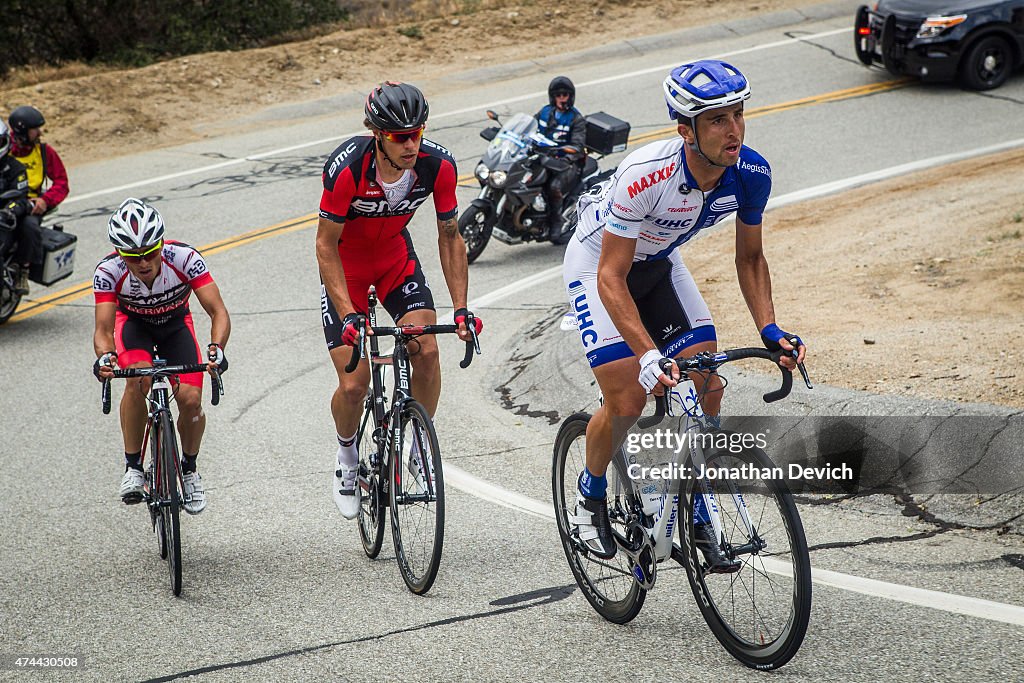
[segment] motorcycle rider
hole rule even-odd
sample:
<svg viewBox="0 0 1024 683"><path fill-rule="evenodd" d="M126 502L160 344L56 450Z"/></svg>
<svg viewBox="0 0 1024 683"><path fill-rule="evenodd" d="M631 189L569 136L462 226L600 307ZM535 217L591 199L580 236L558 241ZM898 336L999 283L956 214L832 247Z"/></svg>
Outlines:
<svg viewBox="0 0 1024 683"><path fill-rule="evenodd" d="M585 156L586 124L585 117L574 107L575 87L571 80L564 76L556 76L548 85L549 103L535 115L539 125L539 132L558 144L575 148L574 152L560 154L563 158L570 162L568 168L559 172L549 168L549 180L544 190L548 203L548 235L557 235L562 231L564 220L562 213L564 199L575 187L580 179Z"/></svg>
<svg viewBox="0 0 1024 683"><path fill-rule="evenodd" d="M18 229L32 208L28 198L28 175L24 165L8 153L11 146L10 132L6 124L0 119L0 194L13 190L18 192L18 196L5 199L0 209L0 257L4 254ZM27 267L22 269L16 288L19 294L27 294L27 287L22 291L22 278L27 277ZM22 252L24 248L20 247L18 252Z"/></svg>
<svg viewBox="0 0 1024 683"><path fill-rule="evenodd" d="M30 263L41 263L43 255L40 228L42 215L55 208L67 197L69 191L67 171L57 152L45 143L40 142L41 127L46 123L42 113L33 106L21 106L11 112L8 121L12 137L11 155L23 164L27 170L29 189L28 194L31 205L30 213L22 219L19 230L19 257L23 266L17 289L21 295L28 294L28 271ZM43 185L49 179L49 186L44 192Z"/></svg>

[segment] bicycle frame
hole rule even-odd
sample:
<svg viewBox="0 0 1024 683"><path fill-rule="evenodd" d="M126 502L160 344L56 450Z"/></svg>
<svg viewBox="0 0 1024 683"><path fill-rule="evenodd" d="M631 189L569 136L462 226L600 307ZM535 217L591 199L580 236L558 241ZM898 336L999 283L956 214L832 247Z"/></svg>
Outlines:
<svg viewBox="0 0 1024 683"><path fill-rule="evenodd" d="M169 397L172 390L169 376L156 376L153 380L149 393L146 399L149 406L149 414L143 440L144 445L148 443L153 429L158 423L161 414L166 414L170 417ZM156 499L151 489L144 492L144 497L152 511L164 506L179 504L181 501ZM150 486L156 486L156 482L161 481L163 463L161 458L150 463L153 474ZM175 467L179 491L184 489L180 462L176 458ZM154 358L154 368L166 367L166 360ZM156 451L160 451L162 456L162 447L158 441ZM171 430L175 428L174 421L169 419Z"/></svg>
<svg viewBox="0 0 1024 683"><path fill-rule="evenodd" d="M400 420L394 420L394 424L388 423L388 418L400 415L405 403L412 399L410 384L410 364L408 352L404 343L396 343L391 355L381 355L377 335L368 336L372 394L366 400L372 400L374 425L373 436L378 456L384 459L379 463L384 470L393 460L393 454L402 452L402 433ZM387 399L384 392L384 370L390 363L396 379L394 388L392 392L390 409L386 409ZM368 321L371 329L376 327L376 309L377 298L374 290L370 290L368 301ZM432 482L428 481L428 495L432 495Z"/></svg>
<svg viewBox="0 0 1024 683"><path fill-rule="evenodd" d="M645 515L653 518L650 526L642 524L652 546L655 562L660 563L679 552L673 541L676 524L683 523L679 500L682 492L682 479L676 478L669 484L661 487L660 510L652 515ZM689 448L674 454L668 463L675 473L681 470L677 467L688 462L692 467L691 472L702 472L706 470L706 462L700 440L688 437L699 432L706 419L690 380L682 379L680 386L690 385L685 401L678 390L672 390L669 405L675 403L684 410L682 434L686 435ZM701 478L701 484L703 500L717 539L724 538L724 529L719 510L718 500L714 487L707 478ZM756 535L746 502L740 492L732 492L732 497L749 538L754 539ZM653 491L645 491L651 484L626 476L633 494L641 507L650 500ZM621 446L614 457L621 460L621 471L627 472L630 465L636 462L635 456L627 456ZM644 550L644 545L632 548L624 547L628 554L638 557ZM642 585L653 586L653 576L645 579L636 578ZM672 503L665 505L670 496Z"/></svg>

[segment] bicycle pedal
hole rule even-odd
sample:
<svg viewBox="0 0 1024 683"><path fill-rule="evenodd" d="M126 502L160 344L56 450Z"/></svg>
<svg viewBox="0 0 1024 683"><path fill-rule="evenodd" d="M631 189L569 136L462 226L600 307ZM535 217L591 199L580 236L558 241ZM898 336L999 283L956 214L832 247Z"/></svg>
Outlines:
<svg viewBox="0 0 1024 683"><path fill-rule="evenodd" d="M122 497L122 502L126 505L134 505L142 502L144 496L142 492L137 492L128 494Z"/></svg>

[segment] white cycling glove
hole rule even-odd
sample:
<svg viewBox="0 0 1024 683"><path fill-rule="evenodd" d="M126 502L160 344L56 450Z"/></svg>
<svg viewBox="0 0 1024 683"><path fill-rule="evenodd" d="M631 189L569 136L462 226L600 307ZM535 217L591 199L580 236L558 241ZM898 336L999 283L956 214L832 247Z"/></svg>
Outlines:
<svg viewBox="0 0 1024 683"><path fill-rule="evenodd" d="M640 367L639 382L649 394L660 382L660 376L664 374L660 367L660 362L664 357L658 350L652 349L645 353L639 360Z"/></svg>

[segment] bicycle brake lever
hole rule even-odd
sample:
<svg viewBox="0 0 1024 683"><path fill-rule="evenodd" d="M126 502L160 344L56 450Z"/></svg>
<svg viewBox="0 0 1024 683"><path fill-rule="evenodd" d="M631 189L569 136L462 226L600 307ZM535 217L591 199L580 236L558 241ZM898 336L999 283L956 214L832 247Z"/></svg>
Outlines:
<svg viewBox="0 0 1024 683"><path fill-rule="evenodd" d="M472 340L474 347L475 353L480 356L481 352L478 335L476 334L475 327L475 321L473 326L468 328L471 334Z"/></svg>
<svg viewBox="0 0 1024 683"><path fill-rule="evenodd" d="M814 389L809 379L809 376L806 370L804 362L799 362L797 366L808 389Z"/></svg>

